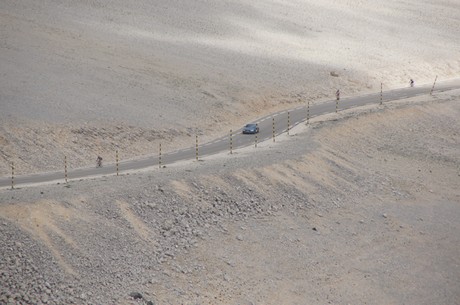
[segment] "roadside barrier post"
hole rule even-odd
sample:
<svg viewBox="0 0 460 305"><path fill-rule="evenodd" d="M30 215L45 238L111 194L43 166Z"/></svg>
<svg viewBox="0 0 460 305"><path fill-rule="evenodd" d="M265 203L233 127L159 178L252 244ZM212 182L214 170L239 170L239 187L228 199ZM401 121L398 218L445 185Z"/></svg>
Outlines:
<svg viewBox="0 0 460 305"><path fill-rule="evenodd" d="M232 154L232 145L233 147L232 138L232 130L230 130L230 154Z"/></svg>
<svg viewBox="0 0 460 305"><path fill-rule="evenodd" d="M384 104L383 103L383 83L381 83L381 87L380 98L380 105Z"/></svg>
<svg viewBox="0 0 460 305"><path fill-rule="evenodd" d="M258 137L256 133L255 136L255 148L257 148Z"/></svg>
<svg viewBox="0 0 460 305"><path fill-rule="evenodd" d="M432 95L436 82L438 76L436 74L436 77L433 84L432 88L430 92L430 95Z"/></svg>
<svg viewBox="0 0 460 305"><path fill-rule="evenodd" d="M336 114L339 109L339 106L340 92L338 88L337 91L335 93L335 112Z"/></svg>
<svg viewBox="0 0 460 305"><path fill-rule="evenodd" d="M12 170L12 173L11 180L12 178L11 183L11 189L14 189L14 162L12 162L11 166Z"/></svg>
<svg viewBox="0 0 460 305"><path fill-rule="evenodd" d="M290 129L290 113L288 110L287 117L287 125L288 123L287 128L287 135L289 135Z"/></svg>
<svg viewBox="0 0 460 305"><path fill-rule="evenodd" d="M159 147L159 168L161 168L162 164L162 145L160 142Z"/></svg>
<svg viewBox="0 0 460 305"><path fill-rule="evenodd" d="M338 110L338 105L340 97L340 93L339 88L336 92L336 111L335 111L337 114Z"/></svg>
<svg viewBox="0 0 460 305"><path fill-rule="evenodd" d="M198 135L196 135L196 159L198 162Z"/></svg>
<svg viewBox="0 0 460 305"><path fill-rule="evenodd" d="M307 103L307 124L309 124L310 115L310 111L309 100Z"/></svg>
<svg viewBox="0 0 460 305"><path fill-rule="evenodd" d="M276 118L272 117L272 134L273 142L275 142L275 119Z"/></svg>
<svg viewBox="0 0 460 305"><path fill-rule="evenodd" d="M119 176L119 157L118 150L116 150L116 175Z"/></svg>
<svg viewBox="0 0 460 305"><path fill-rule="evenodd" d="M67 159L66 155L64 159L65 171L65 182L67 185L68 181L67 168Z"/></svg>

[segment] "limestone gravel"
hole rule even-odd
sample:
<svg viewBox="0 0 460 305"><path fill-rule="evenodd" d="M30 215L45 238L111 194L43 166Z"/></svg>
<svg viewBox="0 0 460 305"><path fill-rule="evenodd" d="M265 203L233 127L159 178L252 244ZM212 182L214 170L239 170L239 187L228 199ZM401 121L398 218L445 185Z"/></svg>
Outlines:
<svg viewBox="0 0 460 305"><path fill-rule="evenodd" d="M324 117L312 122L316 128L301 126L275 144L261 143L254 156L254 148L246 148L231 155L209 157L205 160L134 173L53 185L45 185L0 191L0 304L271 304L279 304L283 299L290 304L323 304L329 302L340 304L374 301L378 304L399 303L413 304L454 303L459 295L455 284L460 275L452 265L458 262L458 224L454 220L458 212L458 191L454 186L459 173L458 146L458 96L451 93L443 97L419 99L419 103L397 103L383 107L350 111L334 117L332 121ZM437 272L433 277L430 267L424 264L423 259L431 261ZM400 131L408 123L415 132ZM404 287L394 284L400 281L410 283ZM410 297L403 292L412 286ZM435 205L439 215L430 214ZM437 150L439 142L445 148Z"/></svg>

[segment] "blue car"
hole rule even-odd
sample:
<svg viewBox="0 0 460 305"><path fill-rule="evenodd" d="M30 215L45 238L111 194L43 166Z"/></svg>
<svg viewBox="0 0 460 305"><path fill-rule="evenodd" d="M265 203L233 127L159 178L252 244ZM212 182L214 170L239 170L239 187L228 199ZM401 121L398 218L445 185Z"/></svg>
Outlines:
<svg viewBox="0 0 460 305"><path fill-rule="evenodd" d="M253 124L248 124L245 126L244 127L242 133L245 134L254 134L259 133L259 129L258 124L252 123Z"/></svg>

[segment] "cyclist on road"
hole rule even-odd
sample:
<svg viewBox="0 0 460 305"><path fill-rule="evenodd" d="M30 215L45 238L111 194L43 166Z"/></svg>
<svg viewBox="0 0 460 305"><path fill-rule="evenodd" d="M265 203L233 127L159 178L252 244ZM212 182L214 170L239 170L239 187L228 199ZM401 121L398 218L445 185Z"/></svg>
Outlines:
<svg viewBox="0 0 460 305"><path fill-rule="evenodd" d="M103 157L99 156L97 158L97 167L102 167L102 158Z"/></svg>

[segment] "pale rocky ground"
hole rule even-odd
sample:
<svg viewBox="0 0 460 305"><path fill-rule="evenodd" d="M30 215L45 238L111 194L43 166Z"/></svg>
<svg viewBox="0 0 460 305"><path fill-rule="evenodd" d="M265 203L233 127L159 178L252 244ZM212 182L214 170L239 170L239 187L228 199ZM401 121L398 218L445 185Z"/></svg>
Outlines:
<svg viewBox="0 0 460 305"><path fill-rule="evenodd" d="M315 118L310 125L300 124L287 135L259 145L193 162L169 165L165 168L56 185L28 186L20 189L0 191L0 252L0 304L424 304L460 304L460 188L460 90L430 95Z"/></svg>
<svg viewBox="0 0 460 305"><path fill-rule="evenodd" d="M295 134L229 155L209 157L201 161L169 165L165 168L56 185L29 186L14 190L0 190L0 304L388 304L460 304L460 190L459 91L455 91L315 118L310 126L298 125ZM343 97L379 91L407 86L410 77L419 84L460 77L460 3L456 1L346 1L330 0L280 1L262 0L210 1L63 1L1 0L0 5L0 176L8 176L13 161L18 175L61 168L64 154L72 167L93 165L97 154L110 161L118 148L122 159L155 153L161 141L165 151L193 145L195 133L205 142L273 111L330 99L339 87ZM133 300L129 293L142 293L142 299Z"/></svg>
<svg viewBox="0 0 460 305"><path fill-rule="evenodd" d="M382 82L385 89L407 86L409 78L414 78L417 84L432 83L437 74L440 81L460 76L460 3L456 0L411 2L395 0L350 1L326 0L285 1L261 0L209 1L168 0L146 1L64 1L1 0L0 5L0 176L8 175L13 161L18 175L61 168L65 154L72 167L93 165L97 154L110 161L118 148L122 158L127 159L156 152L161 141L165 150L193 145L194 135L198 134L205 141L279 109L288 109L309 100L316 102L332 98L336 89L340 87L343 97L368 92L378 92Z"/></svg>

